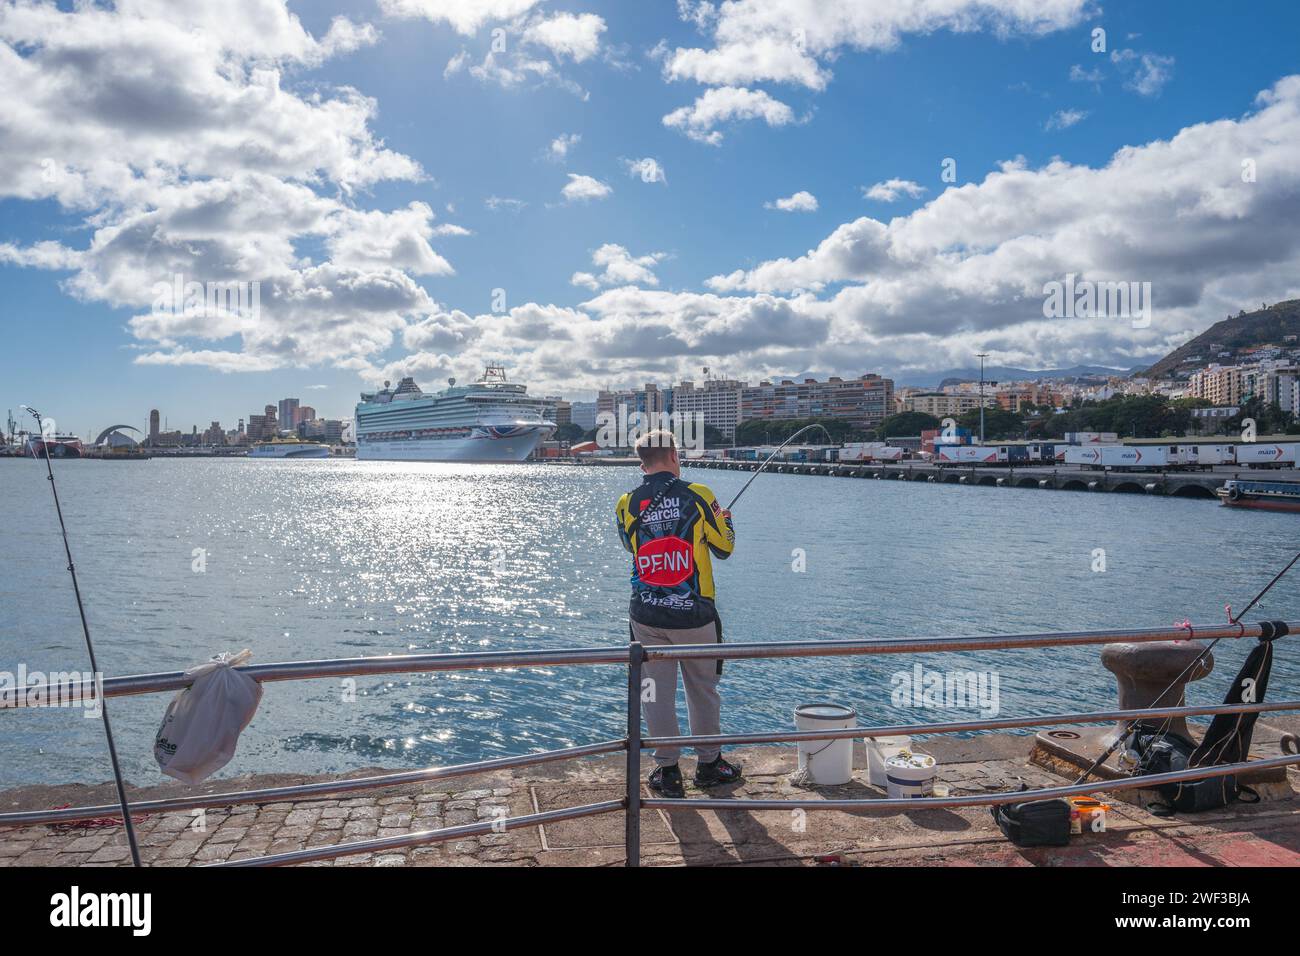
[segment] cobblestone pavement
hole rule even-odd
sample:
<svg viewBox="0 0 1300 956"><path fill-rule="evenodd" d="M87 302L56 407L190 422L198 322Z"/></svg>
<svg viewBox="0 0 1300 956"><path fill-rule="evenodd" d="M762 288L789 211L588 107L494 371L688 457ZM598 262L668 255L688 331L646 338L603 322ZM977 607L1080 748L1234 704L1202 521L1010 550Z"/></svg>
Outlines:
<svg viewBox="0 0 1300 956"><path fill-rule="evenodd" d="M1283 796L1252 806L1240 805L1190 818L1159 819L1135 805L1114 801L1106 833L1083 835L1061 850L1017 850L1000 836L986 808L840 812L722 811L642 812L642 860L648 865L713 864L807 865L828 862L849 865L1125 865L1154 863L1300 865L1300 805L1292 793L1299 778L1293 774ZM309 848L387 837L621 798L623 757L616 755L559 765L318 799L152 814L137 820L137 832L144 862L152 866L195 866ZM303 866L619 865L624 861L622 813L607 814L405 848L353 854ZM958 794L1058 785L1062 778L1026 762L1030 737L988 735L969 739L927 741L926 749L941 758L941 781ZM131 863L121 826L101 827L29 827L0 829L0 866L122 866ZM798 789L788 779L796 758L791 748L748 748L739 756L746 768L745 783L717 796L790 799L810 795L836 799L882 796L859 771L847 786ZM0 795L0 811L111 802L111 785L11 790ZM277 776L232 778L200 789L209 792L306 782L309 778ZM151 799L193 792L174 785L133 792L132 799ZM860 747L855 764L865 765Z"/></svg>

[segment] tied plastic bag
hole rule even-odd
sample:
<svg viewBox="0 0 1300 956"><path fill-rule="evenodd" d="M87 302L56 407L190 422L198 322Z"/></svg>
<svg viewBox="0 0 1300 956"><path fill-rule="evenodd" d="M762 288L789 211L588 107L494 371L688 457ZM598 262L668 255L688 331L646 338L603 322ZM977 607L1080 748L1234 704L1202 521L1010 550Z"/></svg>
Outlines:
<svg viewBox="0 0 1300 956"><path fill-rule="evenodd" d="M240 734L253 718L263 693L262 685L250 677L233 669L251 659L251 650L246 649L234 655L223 653L207 662L188 669L184 674L193 682L173 698L168 707L156 736L154 747L155 759L163 773L191 785L198 783L227 764L234 755Z"/></svg>

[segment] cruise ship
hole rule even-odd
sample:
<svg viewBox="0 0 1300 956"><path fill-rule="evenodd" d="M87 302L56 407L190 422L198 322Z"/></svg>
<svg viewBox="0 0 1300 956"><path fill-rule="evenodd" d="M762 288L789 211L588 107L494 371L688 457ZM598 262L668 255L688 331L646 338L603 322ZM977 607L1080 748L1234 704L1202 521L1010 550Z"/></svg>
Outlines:
<svg viewBox="0 0 1300 956"><path fill-rule="evenodd" d="M524 460L557 426L547 419L543 403L527 398L525 385L508 382L503 367L490 365L476 383L457 387L454 377L447 388L434 394L425 394L411 377L403 378L394 389L387 381L383 390L363 393L356 409L356 457L360 460L405 460L473 462L518 462Z"/></svg>

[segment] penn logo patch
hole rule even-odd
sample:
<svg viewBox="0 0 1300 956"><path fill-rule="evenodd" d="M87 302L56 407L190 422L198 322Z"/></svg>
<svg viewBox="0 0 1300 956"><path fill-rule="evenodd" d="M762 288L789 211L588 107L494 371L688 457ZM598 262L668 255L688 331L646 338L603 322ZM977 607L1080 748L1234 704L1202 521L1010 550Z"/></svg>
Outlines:
<svg viewBox="0 0 1300 956"><path fill-rule="evenodd" d="M636 556L637 575L642 583L658 587L672 587L686 580L694 571L693 551L689 543L675 535L647 541L638 548Z"/></svg>

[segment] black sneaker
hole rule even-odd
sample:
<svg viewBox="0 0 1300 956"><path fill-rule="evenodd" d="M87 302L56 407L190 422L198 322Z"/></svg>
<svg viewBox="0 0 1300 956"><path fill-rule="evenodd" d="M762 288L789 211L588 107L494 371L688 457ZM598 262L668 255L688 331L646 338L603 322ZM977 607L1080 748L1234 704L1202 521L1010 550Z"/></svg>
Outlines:
<svg viewBox="0 0 1300 956"><path fill-rule="evenodd" d="M694 783L697 787L704 788L734 783L742 780L742 774L740 768L728 762L720 756L713 761L697 763L694 779Z"/></svg>
<svg viewBox="0 0 1300 956"><path fill-rule="evenodd" d="M667 798L685 798L685 791L683 777L678 765L661 766L651 773L648 779L648 786L651 791Z"/></svg>

